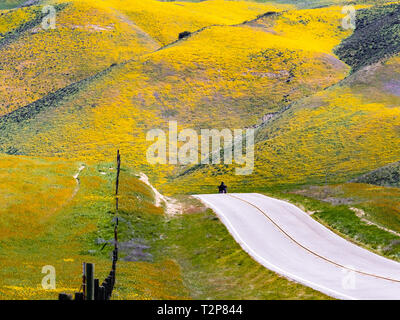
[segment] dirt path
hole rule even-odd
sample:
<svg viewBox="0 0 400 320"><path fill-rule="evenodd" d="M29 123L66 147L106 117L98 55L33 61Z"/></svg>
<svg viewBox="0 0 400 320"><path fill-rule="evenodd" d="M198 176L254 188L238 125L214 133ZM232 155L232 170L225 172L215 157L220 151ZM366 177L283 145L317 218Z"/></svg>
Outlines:
<svg viewBox="0 0 400 320"><path fill-rule="evenodd" d="M366 213L361 209L353 207L349 208L359 217L361 221L365 222L366 224L375 226L379 228L380 229L393 234L397 236L400 236L400 233L399 233L395 231L384 227L365 218L366 217Z"/></svg>
<svg viewBox="0 0 400 320"><path fill-rule="evenodd" d="M73 177L76 181L76 186L71 196L67 201L68 202L72 200L76 195L78 192L80 188L80 183L79 176L82 171L86 168L84 165L80 165L82 166L78 169L78 171Z"/></svg>
<svg viewBox="0 0 400 320"><path fill-rule="evenodd" d="M160 43L159 43L146 32L142 29L126 15L121 12L117 10L114 10L115 13L120 20L125 23L129 25L140 37L139 39L142 39L144 44L146 44L154 51L160 48Z"/></svg>
<svg viewBox="0 0 400 320"><path fill-rule="evenodd" d="M70 197L63 202L60 206L52 209L51 212L53 214L58 211L62 209L68 204L71 202L78 192L80 188L80 184L79 177L80 173L85 169L85 166L83 164L78 170L78 172L72 177L75 179L76 183L76 185Z"/></svg>
<svg viewBox="0 0 400 320"><path fill-rule="evenodd" d="M163 195L149 182L149 178L144 173L140 173L140 180L146 184L151 188L154 193L155 197L155 204L157 207L161 207L163 202L165 205L165 210L166 214L171 216L179 214L183 213L182 212L182 207L178 202L178 201L172 198L167 197Z"/></svg>

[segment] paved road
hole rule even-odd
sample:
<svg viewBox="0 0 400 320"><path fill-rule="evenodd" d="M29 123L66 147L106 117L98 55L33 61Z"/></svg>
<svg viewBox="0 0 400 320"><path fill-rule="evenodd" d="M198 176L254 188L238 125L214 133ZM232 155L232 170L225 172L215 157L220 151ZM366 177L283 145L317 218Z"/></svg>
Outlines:
<svg viewBox="0 0 400 320"><path fill-rule="evenodd" d="M290 203L254 193L252 194L222 194L200 195L195 196L208 206L214 210L236 240L254 259L267 268L289 278L336 298L343 299L400 299L400 263L387 259L355 245L342 238L317 222L306 213Z"/></svg>

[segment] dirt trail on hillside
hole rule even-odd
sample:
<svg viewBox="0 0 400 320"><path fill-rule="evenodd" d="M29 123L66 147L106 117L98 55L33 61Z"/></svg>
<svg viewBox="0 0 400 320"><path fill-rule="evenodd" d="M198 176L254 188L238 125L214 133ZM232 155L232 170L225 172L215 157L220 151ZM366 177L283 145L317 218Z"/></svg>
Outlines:
<svg viewBox="0 0 400 320"><path fill-rule="evenodd" d="M121 12L117 10L114 10L114 12L119 19L123 22L127 24L134 29L141 38L145 43L152 47L152 50L156 50L160 48L160 43L158 42L146 32L142 29L126 15Z"/></svg>
<svg viewBox="0 0 400 320"><path fill-rule="evenodd" d="M67 202L68 202L74 198L78 192L80 188L80 183L79 176L82 171L86 168L84 165L80 165L82 166L78 169L78 171L73 177L76 181L76 186L73 192L71 197L70 198Z"/></svg>
<svg viewBox="0 0 400 320"><path fill-rule="evenodd" d="M377 227L380 229L395 235L400 237L400 233L382 226L365 218L366 217L366 213L361 209L353 207L349 208L356 214L356 216L360 218L360 220L364 222L368 225L372 225Z"/></svg>
<svg viewBox="0 0 400 320"><path fill-rule="evenodd" d="M140 173L140 180L146 184L151 188L154 193L155 197L155 204L157 207L161 207L163 202L164 204L165 202L165 210L166 214L171 216L179 214L182 214L183 209L181 204L179 204L177 200L172 198L167 197L161 194L149 181L149 180L148 176L143 173Z"/></svg>
<svg viewBox="0 0 400 320"><path fill-rule="evenodd" d="M80 187L80 183L79 176L82 171L86 168L83 164L78 170L78 172L72 177L75 179L76 183L76 185L70 197L63 202L59 207L56 207L49 211L53 214L58 211L65 207L67 204L71 202L79 191Z"/></svg>

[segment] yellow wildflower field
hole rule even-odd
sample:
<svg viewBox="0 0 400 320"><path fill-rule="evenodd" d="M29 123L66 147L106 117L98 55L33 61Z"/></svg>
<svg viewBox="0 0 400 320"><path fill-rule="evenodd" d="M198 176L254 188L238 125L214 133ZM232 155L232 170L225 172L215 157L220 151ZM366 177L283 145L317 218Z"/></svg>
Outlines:
<svg viewBox="0 0 400 320"><path fill-rule="evenodd" d="M158 176L161 183L173 167L149 167L145 155L150 142L146 141L146 132L153 128L166 128L169 120L177 120L180 128L240 128L259 123L265 114L279 111L289 103L313 94L336 83L347 75L349 68L337 59L332 52L333 46L349 35L349 31L340 29L342 15L339 7L310 10L300 10L295 14L290 11L263 16L256 21L248 21L260 14L273 10L278 11L283 8L272 9L270 4L260 4L238 1L229 2L228 10L214 10L213 16L232 16L231 21L216 25L200 23L207 28L189 37L157 51L141 54L126 62L115 66L107 73L84 84L79 84L77 92L48 104L38 116L21 123L10 123L6 125L7 135L1 139L1 148L3 152L66 158L74 160L89 160L104 161L112 156L116 147L120 148L133 166L146 169L153 177ZM116 10L128 16L129 12L152 1L134 2L124 8L119 1L96 4L96 10ZM207 11L206 6L222 6L224 1L208 1L200 3L184 3L183 9L199 13ZM292 27L297 14L310 21L301 28L309 46L305 46ZM175 3L166 2L152 6L148 5L147 10L161 10L164 6L181 7ZM108 20L101 22L97 16L91 24L107 26ZM78 4L64 8L72 15ZM86 1L79 5L85 8L91 3ZM87 13L84 19L91 20L92 16ZM130 17L131 21L138 23L136 18ZM85 31L91 35L93 31ZM177 38L176 32L172 35Z"/></svg>

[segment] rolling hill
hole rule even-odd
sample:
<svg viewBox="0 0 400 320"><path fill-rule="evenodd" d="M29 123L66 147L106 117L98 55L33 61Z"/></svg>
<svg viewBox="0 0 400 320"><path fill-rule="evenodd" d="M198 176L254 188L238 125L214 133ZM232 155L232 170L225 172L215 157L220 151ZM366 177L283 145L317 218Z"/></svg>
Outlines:
<svg viewBox="0 0 400 320"><path fill-rule="evenodd" d="M0 150L5 153L41 156L57 156L69 159L82 159L105 160L114 154L116 146L120 148L136 167L146 165L144 155L149 143L145 141L145 132L152 128L165 128L169 120L177 120L180 127L203 128L240 128L258 123L264 115L279 111L293 101L313 94L336 83L347 75L348 67L337 59L331 50L351 33L339 27L342 15L340 7L325 9L280 12L279 6L275 8L270 5L258 4L258 11L252 14L254 19L237 23L237 8L229 25L212 25L195 32L189 37L147 53L142 53L120 62L109 57L101 58L106 65L99 73L94 72L104 63L84 64L91 75L85 78L79 77L64 82L69 85L59 89L55 87L39 99L26 104L28 95L24 94L21 102L0 119ZM208 1L201 4L216 6L220 1ZM13 78L19 88L24 80ZM75 9L71 3L68 7L72 15ZM33 59L42 65L42 56ZM128 8L125 15L132 17L132 12ZM45 72L37 78L48 79ZM252 18L248 15L242 15L242 20ZM300 17L306 19L307 23L299 22ZM167 24L165 34L171 34ZM108 34L110 30L101 30L102 34ZM18 98L8 90L12 99ZM176 39L178 30L171 35ZM152 27L145 31L151 35ZM303 46L304 39L308 44L307 48ZM23 41L26 46L31 42ZM117 45L115 52L120 52ZM92 59L96 57L95 50Z"/></svg>

